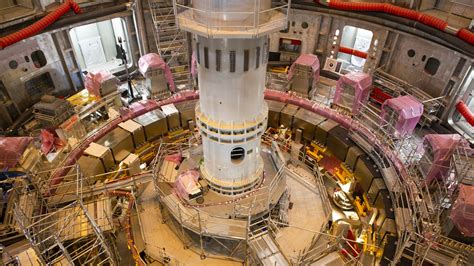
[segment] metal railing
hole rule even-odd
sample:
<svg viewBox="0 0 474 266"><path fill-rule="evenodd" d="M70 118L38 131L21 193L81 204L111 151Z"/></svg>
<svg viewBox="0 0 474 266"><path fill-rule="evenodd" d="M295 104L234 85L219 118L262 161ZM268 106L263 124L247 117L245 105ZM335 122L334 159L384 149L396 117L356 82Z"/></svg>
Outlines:
<svg viewBox="0 0 474 266"><path fill-rule="evenodd" d="M49 203L51 195L40 190L31 177L27 176L19 178L14 187L13 194L15 204L13 212L19 228L25 236L41 261L45 264L65 263L72 264L107 264L116 265L117 263L112 249L107 242L104 232L114 230L110 220L111 213L107 212L110 202L101 200L91 201L86 203L81 199L83 185L80 171L77 166L76 171L75 189L76 195L75 200L68 203L54 206ZM95 208L102 208L103 212L98 212L92 215L88 211Z"/></svg>
<svg viewBox="0 0 474 266"><path fill-rule="evenodd" d="M291 0L287 3L275 4L277 6L264 10L260 10L260 0L255 0L254 8L247 11L218 11L211 8L211 0L207 0L205 4L206 8L201 9L184 5L175 0L174 5L175 14L180 27L184 27L188 30L199 28L201 32L205 32L207 36L216 36L229 34L229 32L239 32L247 34L251 34L254 36L258 36L262 33L275 29L286 26L288 19L289 9L291 4ZM226 17L242 18L242 20L231 21L224 19L218 19Z"/></svg>

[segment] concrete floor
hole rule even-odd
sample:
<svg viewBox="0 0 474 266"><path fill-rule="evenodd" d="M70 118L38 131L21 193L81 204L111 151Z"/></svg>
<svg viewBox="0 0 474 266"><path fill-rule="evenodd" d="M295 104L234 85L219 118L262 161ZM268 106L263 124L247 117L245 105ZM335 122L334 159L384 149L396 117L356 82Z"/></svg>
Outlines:
<svg viewBox="0 0 474 266"><path fill-rule="evenodd" d="M308 188L300 182L290 177L287 178L287 183L290 193L290 202L293 202L293 207L288 213L290 227L282 228L278 234L276 240L283 254L291 261L295 261L299 253L305 248L309 247L314 234L309 231L320 231L322 225L325 221L324 218L324 214L320 197L318 194Z"/></svg>
<svg viewBox="0 0 474 266"><path fill-rule="evenodd" d="M157 198L157 192L154 191L153 184L149 183L145 188L140 197L139 212L139 216L142 227L141 232L139 227L134 225L134 235L137 240L143 231L143 240L141 244L137 242L137 247L146 248L148 255L156 259L161 257L163 249L164 248L167 256L171 257L171 265L241 265L241 263L219 259L209 258L201 260L200 255L190 249L184 249L184 245L181 239L181 236L176 235L170 228L168 224L163 224Z"/></svg>

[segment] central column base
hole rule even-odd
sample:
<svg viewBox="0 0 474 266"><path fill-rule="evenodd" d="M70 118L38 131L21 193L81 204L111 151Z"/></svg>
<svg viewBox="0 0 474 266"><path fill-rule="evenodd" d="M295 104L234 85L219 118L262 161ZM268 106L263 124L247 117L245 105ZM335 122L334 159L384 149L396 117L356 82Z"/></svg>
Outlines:
<svg viewBox="0 0 474 266"><path fill-rule="evenodd" d="M264 165L261 156L257 156L257 168L256 172L249 176L245 178L227 179L222 179L214 177L207 172L203 163L200 168L202 176L209 184L209 188L216 192L226 195L236 195L251 191L255 187L260 184L263 179L264 171Z"/></svg>

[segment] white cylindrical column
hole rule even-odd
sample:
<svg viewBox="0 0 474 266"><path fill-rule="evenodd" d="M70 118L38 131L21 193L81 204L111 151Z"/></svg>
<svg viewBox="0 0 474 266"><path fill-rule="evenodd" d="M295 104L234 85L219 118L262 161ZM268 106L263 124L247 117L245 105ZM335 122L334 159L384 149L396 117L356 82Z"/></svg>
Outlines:
<svg viewBox="0 0 474 266"><path fill-rule="evenodd" d="M198 36L196 43L200 94L200 101L197 111L198 126L201 132L203 139L204 164L202 169L205 177L214 189L226 194L234 194L243 192L251 189L260 181L263 175L263 163L259 154L260 150L260 138L266 127L268 110L263 97L267 60L268 40L267 36L254 39L210 39Z"/></svg>
<svg viewBox="0 0 474 266"><path fill-rule="evenodd" d="M271 0L194 0L192 9L175 3L175 10L179 27L195 34L195 53L197 58L200 96L200 102L196 108L196 123L202 136L204 161L201 167L202 176L209 182L211 188L224 194L232 195L248 191L255 187L263 177L263 163L260 153L261 137L266 129L268 110L264 100L264 91L268 53L268 34L284 28L287 24L289 4L273 8Z"/></svg>

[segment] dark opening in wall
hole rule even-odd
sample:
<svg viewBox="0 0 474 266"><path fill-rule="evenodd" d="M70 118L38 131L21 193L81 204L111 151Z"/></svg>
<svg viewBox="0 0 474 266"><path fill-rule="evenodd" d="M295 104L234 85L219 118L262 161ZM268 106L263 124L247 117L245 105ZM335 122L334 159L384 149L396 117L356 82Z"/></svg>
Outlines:
<svg viewBox="0 0 474 266"><path fill-rule="evenodd" d="M221 50L216 50L216 71L219 71L217 72L221 71L221 54L222 54Z"/></svg>
<svg viewBox="0 0 474 266"><path fill-rule="evenodd" d="M416 54L415 50L411 49L407 51L407 55L412 58L412 56L413 58Z"/></svg>
<svg viewBox="0 0 474 266"><path fill-rule="evenodd" d="M209 68L209 54L208 47L204 47L204 62L205 68Z"/></svg>
<svg viewBox="0 0 474 266"><path fill-rule="evenodd" d="M200 64L200 43L196 43L196 55L197 63Z"/></svg>
<svg viewBox="0 0 474 266"><path fill-rule="evenodd" d="M245 150L241 147L235 147L231 152L231 161L236 164L242 162L245 156Z"/></svg>
<svg viewBox="0 0 474 266"><path fill-rule="evenodd" d="M230 66L230 72L235 72L236 62L236 52L234 51L230 51L229 56L230 62L229 60Z"/></svg>
<svg viewBox="0 0 474 266"><path fill-rule="evenodd" d="M435 75L436 74L438 70L440 65L440 61L438 59L431 57L427 60L424 70L425 72L431 75Z"/></svg>
<svg viewBox="0 0 474 266"><path fill-rule="evenodd" d="M256 67L258 70L260 63L260 47L259 45L256 49Z"/></svg>
<svg viewBox="0 0 474 266"><path fill-rule="evenodd" d="M303 29L307 29L309 26L310 25L306 22L303 22L301 25L301 26Z"/></svg>
<svg viewBox="0 0 474 266"><path fill-rule="evenodd" d="M31 54L31 58L36 68L40 68L46 65L47 63L47 62L46 58L44 54L41 50L37 50Z"/></svg>
<svg viewBox="0 0 474 266"><path fill-rule="evenodd" d="M249 50L244 50L244 62L243 71L245 72L249 70Z"/></svg>

